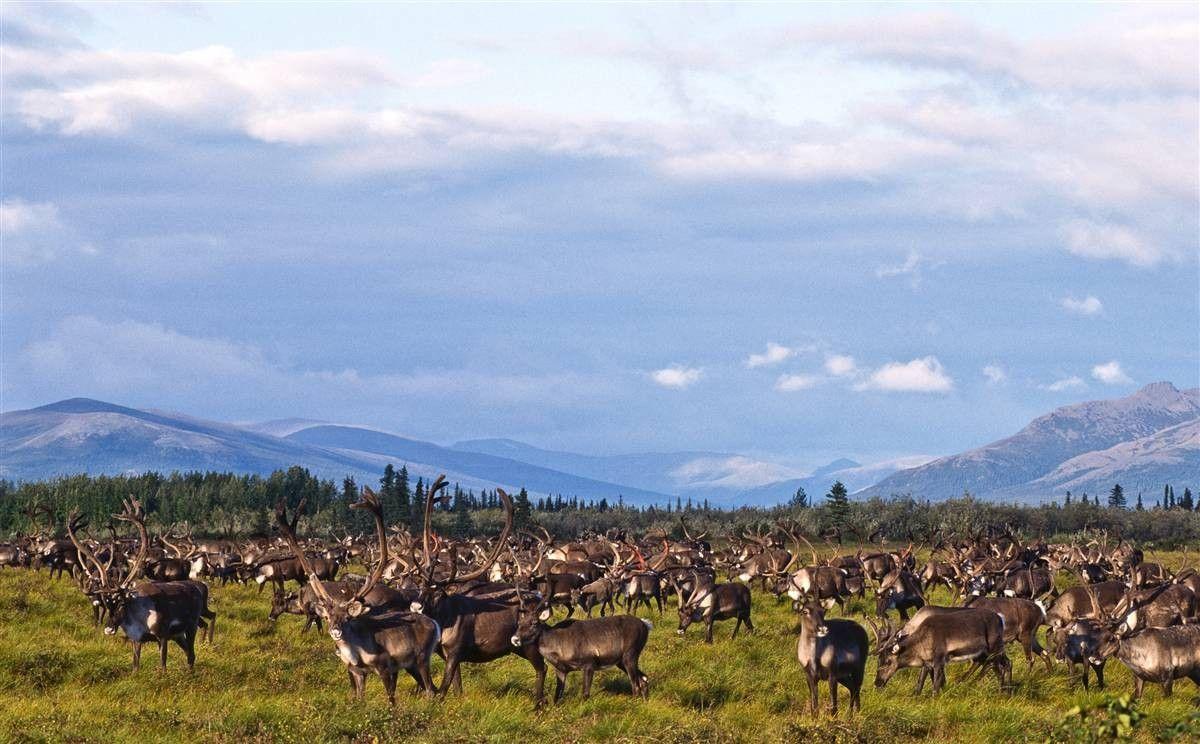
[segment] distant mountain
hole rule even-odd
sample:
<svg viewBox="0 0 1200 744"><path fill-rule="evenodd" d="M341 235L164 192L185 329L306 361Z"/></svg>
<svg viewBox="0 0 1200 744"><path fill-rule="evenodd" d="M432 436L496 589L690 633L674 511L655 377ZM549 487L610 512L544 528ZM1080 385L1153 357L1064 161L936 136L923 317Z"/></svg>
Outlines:
<svg viewBox="0 0 1200 744"><path fill-rule="evenodd" d="M797 475L796 471L777 464L735 454L698 451L685 451L596 456L542 449L510 439L483 439L460 442L452 446L455 450L488 454L517 460L605 481L627 484L653 491L698 499L707 498L727 502L749 489L780 481Z"/></svg>
<svg viewBox="0 0 1200 744"><path fill-rule="evenodd" d="M1180 391L1166 382L1149 385L1129 397L1067 406L1040 417L1011 437L961 454L935 459L918 456L865 465L843 457L808 473L744 455L699 451L687 451L598 456L542 449L510 439L467 440L448 447L370 428L294 418L236 426L163 411L140 410L80 397L28 410L0 413L0 478L31 480L76 473L109 474L206 470L266 474L298 464L330 480L352 475L363 483L376 483L385 464L406 465L412 477L431 478L442 472L465 488L525 488L535 496L559 494L587 499L623 499L632 504L659 504L678 498L722 504L771 505L787 501L801 487L816 504L837 480L859 498L909 492L920 498L943 499L968 491L982 498L1041 502L1066 491L1100 493L1120 481L1132 498L1139 490L1155 495L1166 482L1200 487L1200 390Z"/></svg>
<svg viewBox="0 0 1200 744"><path fill-rule="evenodd" d="M325 421L301 418L285 418L273 420L243 424L239 424L240 427L251 431L276 437L285 437L303 429L330 423Z"/></svg>
<svg viewBox="0 0 1200 744"><path fill-rule="evenodd" d="M876 483L899 470L923 464L934 458L918 455L863 466L849 459L839 459L814 471L806 477L772 483L745 491L739 495L740 501L748 505L771 505L786 502L792 498L798 488L803 488L809 499L809 504L819 504L835 482L841 481L852 494Z"/></svg>
<svg viewBox="0 0 1200 744"><path fill-rule="evenodd" d="M74 473L117 474L132 472L186 470L216 470L264 474L299 463L328 478L376 471L374 464L343 455L233 426L164 412L138 410L91 399L75 398L32 409L0 414L0 476L11 479L38 479Z"/></svg>
<svg viewBox="0 0 1200 744"><path fill-rule="evenodd" d="M524 485L541 493L572 495L590 499L606 498L612 501L621 495L630 503L664 503L670 498L668 494L586 477L510 458L443 447L432 443L414 440L367 428L332 425L320 425L302 429L285 437L288 441L317 446L357 458L365 454L383 456L398 466L402 463L421 463L493 482L491 487L519 488Z"/></svg>
<svg viewBox="0 0 1200 744"><path fill-rule="evenodd" d="M318 476L338 480L350 474L363 483L375 483L386 464L407 465L413 478L432 478L444 472L450 481L475 490L499 487L515 490L525 487L534 495L559 494L614 500L623 495L629 503L664 503L669 496L616 484L600 482L500 458L458 452L432 444L372 430L291 419L243 427L164 412L136 409L79 397L32 409L0 413L0 477L15 480L33 480L80 473L101 474L211 470L263 474L300 464ZM273 436L269 431L290 431L287 437Z"/></svg>
<svg viewBox="0 0 1200 744"><path fill-rule="evenodd" d="M865 496L905 493L936 500L960 495L964 489L979 497L1036 502L1060 496L1072 482L1076 489L1106 490L1124 477L1127 490L1133 482L1157 485L1186 477L1197 480L1194 423L1200 416L1200 389L1180 391L1167 381L1148 385L1126 398L1088 402L1064 407L1040 417L1013 436L964 453L937 459L922 466L897 472L860 493Z"/></svg>
<svg viewBox="0 0 1200 744"><path fill-rule="evenodd" d="M1109 448L1086 453L1065 461L1050 473L1019 489L1017 493L1024 492L1062 494L1069 490L1076 494L1085 493L1097 494L1107 492L1115 482L1123 485L1131 504L1139 491L1144 493L1148 503L1159 497L1164 484L1194 485L1200 482L1200 417ZM1003 491L998 494L1001 498L1006 495Z"/></svg>

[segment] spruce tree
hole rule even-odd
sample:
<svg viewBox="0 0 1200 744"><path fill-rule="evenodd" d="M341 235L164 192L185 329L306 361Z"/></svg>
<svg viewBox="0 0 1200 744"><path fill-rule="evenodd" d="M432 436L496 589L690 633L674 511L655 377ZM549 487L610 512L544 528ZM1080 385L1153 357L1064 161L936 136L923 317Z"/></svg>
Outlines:
<svg viewBox="0 0 1200 744"><path fill-rule="evenodd" d="M469 536L472 532L473 528L473 522L469 510L470 507L468 497L463 494L462 490L456 490L453 506L455 515L454 524L454 534L460 538Z"/></svg>
<svg viewBox="0 0 1200 744"><path fill-rule="evenodd" d="M830 520L833 526L843 529L847 526L850 509L847 489L839 480L835 482L826 496L826 504Z"/></svg>
<svg viewBox="0 0 1200 744"><path fill-rule="evenodd" d="M1142 494L1139 490L1137 497L1136 504L1136 508L1135 506L1136 511L1142 511L1144 510Z"/></svg>
<svg viewBox="0 0 1200 744"><path fill-rule="evenodd" d="M795 493L789 502L789 507L801 509L808 507L808 497L803 487L798 487Z"/></svg>
<svg viewBox="0 0 1200 744"><path fill-rule="evenodd" d="M1111 508L1118 508L1122 509L1126 508L1126 499L1124 495L1124 490L1119 483L1113 485L1108 498L1108 506Z"/></svg>
<svg viewBox="0 0 1200 744"><path fill-rule="evenodd" d="M523 487L513 501L513 517L514 527L519 528L528 527L532 521L532 506L526 489Z"/></svg>
<svg viewBox="0 0 1200 744"><path fill-rule="evenodd" d="M391 517L399 524L407 524L411 522L411 493L409 483L409 474L404 464L399 471L394 485L395 497L395 512Z"/></svg>
<svg viewBox="0 0 1200 744"><path fill-rule="evenodd" d="M424 527L425 491L425 486L423 482L423 478L419 476L413 495L412 502L410 508L409 522L411 533L416 534L422 531Z"/></svg>
<svg viewBox="0 0 1200 744"><path fill-rule="evenodd" d="M1071 494L1070 490L1067 490L1066 493L1064 506L1071 506Z"/></svg>
<svg viewBox="0 0 1200 744"><path fill-rule="evenodd" d="M1184 492L1179 502L1180 506L1183 510L1190 511L1194 510L1196 506L1194 502L1193 495L1189 488L1185 487Z"/></svg>

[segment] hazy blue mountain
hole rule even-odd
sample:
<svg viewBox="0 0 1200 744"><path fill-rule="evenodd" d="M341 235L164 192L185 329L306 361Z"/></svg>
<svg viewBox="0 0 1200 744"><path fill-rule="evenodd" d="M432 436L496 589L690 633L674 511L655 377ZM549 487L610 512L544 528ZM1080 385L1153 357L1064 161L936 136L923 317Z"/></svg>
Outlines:
<svg viewBox="0 0 1200 744"><path fill-rule="evenodd" d="M413 478L431 478L444 472L450 481L475 490L500 486L515 490L525 487L534 495L559 493L587 498L625 498L632 503L666 502L668 495L602 482L500 458L469 454L376 431L293 420L244 427L194 418L179 414L130 408L80 397L33 409L0 413L0 477L16 480L31 480L78 473L103 474L211 470L264 474L301 464L319 476L338 480L352 474L362 483L375 483L388 461L398 466L407 464ZM278 437L253 429L293 430L290 437Z"/></svg>
<svg viewBox="0 0 1200 744"><path fill-rule="evenodd" d="M728 501L747 489L782 480L797 474L793 471L777 464L734 454L697 451L686 451L608 455L589 455L543 449L509 439L482 439L460 442L452 446L457 450L505 457L605 481L627 484L662 493Z"/></svg>
<svg viewBox="0 0 1200 744"><path fill-rule="evenodd" d="M12 479L37 479L73 473L114 474L152 470L224 470L252 473L267 473L299 463L326 477L375 472L374 464L341 454L312 447L230 425L169 413L134 409L90 399L76 398L32 409L0 414L0 475Z"/></svg>
<svg viewBox="0 0 1200 744"><path fill-rule="evenodd" d="M0 478L32 480L73 473L114 474L152 470L216 470L264 474L297 464L332 480L353 474L362 483L375 483L385 464L407 465L413 477L431 478L440 472L466 488L526 488L534 495L550 494L660 504L677 497L720 504L770 505L787 501L801 486L817 504L836 479L859 497L908 493L930 500L958 496L966 489L982 498L1034 501L1060 497L1064 491L1100 493L1120 481L1132 498L1140 489L1153 500L1165 482L1200 487L1200 390L1180 391L1166 382L1149 385L1128 397L1067 406L1040 417L1012 437L956 455L934 459L918 456L865 465L843 458L808 473L738 454L691 451L598 456L542 449L509 439L470 440L448 447L373 429L294 418L239 426L167 412L135 409L89 399L71 399L33 409L0 413Z"/></svg>
<svg viewBox="0 0 1200 744"><path fill-rule="evenodd" d="M630 503L666 503L667 494L582 476L506 457L443 447L432 443L410 439L368 428L333 425L321 425L301 429L285 438L290 441L319 446L357 457L367 453L384 456L397 464L411 462L434 464L446 470L490 480L493 484L509 488L519 488L523 485L542 493L572 495L590 499L606 498L612 501L621 495Z"/></svg>
<svg viewBox="0 0 1200 744"><path fill-rule="evenodd" d="M897 472L862 492L862 496L905 493L936 500L961 495L965 489L979 497L1039 501L1060 497L1069 483L1108 488L1123 473L1147 483L1157 482L1158 489L1173 475L1187 476L1187 427L1183 428L1183 443L1173 434L1166 443L1155 439L1159 432L1200 418L1200 389L1181 391L1168 382L1156 382L1124 398L1087 402L1063 407L1036 419L1015 435L967 452L935 460L922 466ZM1164 449L1177 450L1175 455L1163 455ZM1176 467L1176 460L1184 463L1182 471ZM1191 478L1200 480L1193 468Z"/></svg>
<svg viewBox="0 0 1200 744"><path fill-rule="evenodd" d="M739 493L739 502L751 505L772 505L789 501L799 488L803 488L811 504L819 504L835 482L841 481L852 494L878 482L897 471L923 464L933 458L918 455L863 466L852 460L840 459L815 470L807 476L768 484Z"/></svg>

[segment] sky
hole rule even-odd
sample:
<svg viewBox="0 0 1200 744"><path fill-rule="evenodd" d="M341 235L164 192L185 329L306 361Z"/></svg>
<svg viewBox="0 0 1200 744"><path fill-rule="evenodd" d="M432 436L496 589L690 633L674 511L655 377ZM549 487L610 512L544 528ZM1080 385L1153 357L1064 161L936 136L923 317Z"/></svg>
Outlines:
<svg viewBox="0 0 1200 744"><path fill-rule="evenodd" d="M370 425L435 442L506 436L551 449L606 453L687 449L747 454L799 472L844 455L866 462L955 452L1011 434L1036 415L1076 401L1123 396L1154 380L1200 385L1200 34L1196 4L1012 4L437 4L5 4L0 10L0 302L0 410L22 409L77 395L231 421L302 417Z"/></svg>

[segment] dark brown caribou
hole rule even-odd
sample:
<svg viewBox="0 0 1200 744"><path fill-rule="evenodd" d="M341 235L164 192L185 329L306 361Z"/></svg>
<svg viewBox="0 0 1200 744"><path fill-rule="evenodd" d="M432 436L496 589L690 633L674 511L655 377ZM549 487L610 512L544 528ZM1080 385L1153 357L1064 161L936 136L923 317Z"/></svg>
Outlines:
<svg viewBox="0 0 1200 744"><path fill-rule="evenodd" d="M112 548L108 559L102 564L78 532L87 525L76 511L68 517L68 534L81 559L81 567L87 571L96 588L92 596L102 604L107 616L104 633L112 636L120 629L133 644L133 669L139 669L142 644L157 640L160 650L160 668L165 670L168 646L173 640L185 652L189 671L195 668L195 637L201 628L206 629L205 638L212 643L216 615L208 606L208 587L203 582L191 580L158 582L146 581L133 585L144 565L149 541L141 505L135 499L125 499L123 512L114 515L115 519L135 525L138 533L138 547L134 559L123 573L113 574L113 560L116 550Z"/></svg>
<svg viewBox="0 0 1200 744"><path fill-rule="evenodd" d="M825 608L815 601L808 601L801 609L800 633L797 646L797 658L806 675L810 698L810 712L816 714L818 703L818 681L827 681L830 689L832 712L836 716L838 708L838 685L846 687L850 694L850 710L854 711L860 709L860 692L865 673L865 667L869 651L868 633L856 622L843 619L825 619Z"/></svg>
<svg viewBox="0 0 1200 744"><path fill-rule="evenodd" d="M517 626L509 642L515 648L536 653L556 670L554 702L558 703L565 692L568 672L583 671L582 697L586 700L590 695L594 672L599 668L615 666L628 674L633 694L646 698L649 693L649 680L639 667L640 655L646 644L652 626L650 622L630 615L617 615L600 618L576 620L568 619L554 625L547 625L552 610L546 605L532 606L525 603L522 592L518 589L515 593L518 598ZM545 664L538 671L534 695L537 707L544 704Z"/></svg>
<svg viewBox="0 0 1200 744"><path fill-rule="evenodd" d="M327 591L296 537L295 526L306 502L302 499L292 520L288 521L283 499L276 504L276 522L279 530L308 576L308 585L316 595L316 612L328 625L328 632L335 642L337 655L345 664L355 697L360 700L364 697L366 676L374 671L382 681L390 704L395 705L395 690L399 671L404 670L414 679L419 689L432 696L434 688L430 672L430 660L440 639L440 628L434 620L408 608L370 607L364 600L379 582L387 562L387 541L381 504L371 489L363 488L361 499L350 508L368 510L374 518L379 546L378 560L366 582L347 600Z"/></svg>

